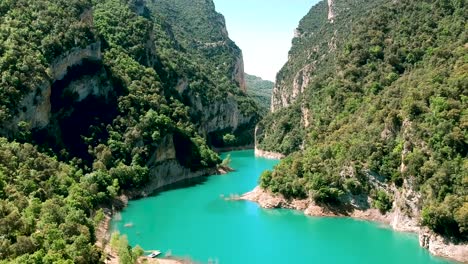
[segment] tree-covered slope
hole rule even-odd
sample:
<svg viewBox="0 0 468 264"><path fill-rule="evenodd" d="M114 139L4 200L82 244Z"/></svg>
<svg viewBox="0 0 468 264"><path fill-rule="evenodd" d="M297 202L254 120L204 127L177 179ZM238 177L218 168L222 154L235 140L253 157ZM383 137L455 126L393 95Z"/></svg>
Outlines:
<svg viewBox="0 0 468 264"><path fill-rule="evenodd" d="M270 109L271 103L271 97L274 83L270 81L261 79L262 78L252 75L246 74L245 80L246 82L247 94L256 100L260 106L266 109Z"/></svg>
<svg viewBox="0 0 468 264"><path fill-rule="evenodd" d="M370 9L387 1L385 0L377 0L373 1L359 0L340 0L338 1L330 0L331 7L329 8L327 1L321 1L316 5L309 12L300 22L295 32L295 36L292 42L292 47L289 53L289 59L278 74L272 99L272 111L274 112L293 103L315 77L325 71L330 71L336 61L336 56L338 51L337 47L342 45L344 41L351 31L355 21Z"/></svg>
<svg viewBox="0 0 468 264"><path fill-rule="evenodd" d="M320 203L347 203L359 196L370 197L371 205L383 211L398 210L440 234L467 242L468 210L468 137L467 126L468 114L467 7L465 1L410 1L383 1L378 5L368 5L359 1L334 1L338 4L359 3L359 7L350 5L346 12L350 17L341 17L338 11L333 22L327 19L325 1L319 3L301 22L299 28L300 36L295 39L288 63L279 74L277 82L285 84L274 92L273 98L292 96L298 73L301 81L294 99L276 106L273 112L260 123L257 146L261 149L292 154L281 162L273 171L264 173L260 181L263 187L290 197L310 197ZM408 193L413 190L422 198L416 202L405 200L392 204L397 194ZM307 44L322 42L322 47ZM349 32L340 31L341 26L348 28ZM300 73L304 67L312 70Z"/></svg>
<svg viewBox="0 0 468 264"><path fill-rule="evenodd" d="M170 27L174 39L181 47L196 56L192 56L191 61L206 69L208 73L219 78L221 80L215 80L217 86L223 86L219 88L228 89L228 87L223 87L232 85L231 81L235 81L233 82L245 92L245 82L244 78L242 52L228 36L225 23L224 17L215 11L215 7L212 1L196 0L180 0L176 1L164 0L159 1L154 1L150 6L156 16L160 16Z"/></svg>
<svg viewBox="0 0 468 264"><path fill-rule="evenodd" d="M172 183L171 174L159 175L159 166L171 166L171 172L210 171L220 163L220 158L210 147L222 143L224 134L235 135L237 144L250 144L253 140L253 129L259 117L257 104L244 93L241 50L227 37L222 16L215 11L212 1L198 1L195 8L189 8L188 1L92 0L64 0L0 1L0 135L0 143L0 263L98 263L104 257L94 245L96 238L94 218L99 207L109 207L117 194L145 186L149 182ZM213 41L222 41L211 47Z"/></svg>

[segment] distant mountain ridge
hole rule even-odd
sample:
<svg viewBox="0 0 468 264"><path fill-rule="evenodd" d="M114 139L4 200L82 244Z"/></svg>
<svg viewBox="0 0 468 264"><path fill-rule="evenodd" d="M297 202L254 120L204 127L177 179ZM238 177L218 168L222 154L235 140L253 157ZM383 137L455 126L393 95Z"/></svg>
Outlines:
<svg viewBox="0 0 468 264"><path fill-rule="evenodd" d="M264 80L260 77L254 76L246 73L245 78L247 90L247 94L254 98L258 102L260 106L266 109L270 109L271 105L271 98L274 85L274 82L266 80Z"/></svg>

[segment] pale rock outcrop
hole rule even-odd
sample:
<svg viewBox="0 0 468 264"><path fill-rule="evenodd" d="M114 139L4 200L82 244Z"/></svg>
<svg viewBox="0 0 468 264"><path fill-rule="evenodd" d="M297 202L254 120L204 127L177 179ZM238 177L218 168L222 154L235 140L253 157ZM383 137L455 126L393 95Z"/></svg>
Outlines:
<svg viewBox="0 0 468 264"><path fill-rule="evenodd" d="M22 121L28 122L31 128L36 128L41 129L45 127L49 124L52 113L51 112L51 101L52 85L54 82L62 80L66 75L71 67L82 64L84 60L97 61L102 60L101 43L97 42L91 44L84 48L74 48L53 61L48 70L50 76L50 80L38 85L37 90L25 95L19 105L18 109L21 109L17 115L11 120L8 123L2 124L2 134L15 133L17 124ZM83 85L81 90L78 86L72 89L78 93L81 100L95 91L95 86L91 85L86 89Z"/></svg>
<svg viewBox="0 0 468 264"><path fill-rule="evenodd" d="M409 181L405 180L401 188L396 188L392 185L393 197L393 206L392 219L390 224L392 228L398 231L409 232L419 232L420 226L419 220L420 218L421 205L422 199L420 194L413 189L413 184L409 183Z"/></svg>
<svg viewBox="0 0 468 264"><path fill-rule="evenodd" d="M194 179L204 176L215 174L216 170L212 168L211 169L207 169L195 171L192 171L188 168L183 167L176 159L171 159L157 164L150 168L150 181L143 188L136 190L132 193L131 197L144 197L150 195L155 191L162 188L167 186L173 184L187 180Z"/></svg>
<svg viewBox="0 0 468 264"><path fill-rule="evenodd" d="M419 240L420 246L428 250L432 254L438 256L455 260L464 263L468 263L468 244L455 244L447 240L431 231L427 228L422 228L419 233Z"/></svg>
<svg viewBox="0 0 468 264"><path fill-rule="evenodd" d="M286 90L286 82L283 80L279 81L277 80L274 87L272 92L271 103L271 112L273 113L279 110L280 109L288 106L290 102L289 97L290 99L290 95Z"/></svg>
<svg viewBox="0 0 468 264"><path fill-rule="evenodd" d="M280 109L287 107L296 101L299 97L306 89L311 82L311 78L315 69L315 62L308 64L298 71L293 79L291 91L289 91L287 83L283 80L276 83L273 90L271 101L271 112L275 112Z"/></svg>
<svg viewBox="0 0 468 264"><path fill-rule="evenodd" d="M51 92L51 86L49 82L46 82L37 87L36 92L32 92L28 94L24 97L20 103L19 109L22 109L12 120L3 126L6 131L14 132L18 123L22 121L28 122L31 128L42 128L46 126L49 122L51 114L51 104L50 100Z"/></svg>
<svg viewBox="0 0 468 264"><path fill-rule="evenodd" d="M410 120L409 119L405 119L402 126L404 142L403 146L403 150L401 154L401 159L402 161L400 165L400 171L402 174L406 172L407 168L406 164L403 162L408 154L412 151L412 144L411 140L412 136L412 124Z"/></svg>
<svg viewBox="0 0 468 264"><path fill-rule="evenodd" d="M339 31L335 30L333 36L328 42L328 53L332 53L336 51L337 47L337 32Z"/></svg>
<svg viewBox="0 0 468 264"><path fill-rule="evenodd" d="M85 59L90 60L98 61L102 60L101 43L100 41L93 43L84 48L74 48L69 51L53 61L50 67L52 81L62 80L67 73L69 68L81 64Z"/></svg>
<svg viewBox="0 0 468 264"><path fill-rule="evenodd" d="M301 38L303 36L302 32L298 29L295 29L294 32L294 38Z"/></svg>
<svg viewBox="0 0 468 264"><path fill-rule="evenodd" d="M159 163L167 160L171 160L176 159L176 152L172 134L169 134L164 137L159 144L152 156L149 160L148 163L149 165Z"/></svg>
<svg viewBox="0 0 468 264"><path fill-rule="evenodd" d="M328 20L332 23L333 23L336 16L335 7L335 1L333 0L328 0Z"/></svg>
<svg viewBox="0 0 468 264"><path fill-rule="evenodd" d="M310 124L310 112L309 107L308 109L304 103L301 106L302 118L301 116L302 121L301 121L304 126L304 128L308 128Z"/></svg>
<svg viewBox="0 0 468 264"><path fill-rule="evenodd" d="M128 194L130 198L143 197L150 195L155 191L169 185L188 180L197 178L208 175L216 174L217 172L216 168L211 168L195 171L193 171L181 165L176 158L176 151L172 133L163 138L149 160L147 164L150 168L150 179L149 183L142 187L133 191Z"/></svg>
<svg viewBox="0 0 468 264"><path fill-rule="evenodd" d="M177 84L175 88L178 92L179 94L183 94L188 87L188 79L186 78L180 78L177 83Z"/></svg>
<svg viewBox="0 0 468 264"><path fill-rule="evenodd" d="M285 157L285 155L280 153L267 151L262 150L255 147L255 156L257 157L261 157L269 159L281 159Z"/></svg>
<svg viewBox="0 0 468 264"><path fill-rule="evenodd" d="M292 98L289 100L295 100L298 96L304 92L305 88L309 85L310 81L310 77L314 67L312 64L308 64L310 65L307 65L299 71L296 75L294 79L292 94Z"/></svg>
<svg viewBox="0 0 468 264"><path fill-rule="evenodd" d="M85 76L77 80L72 81L66 88L65 92L69 94L73 94L77 96L74 102L80 102L92 95L96 97L100 97L107 98L108 95L113 89L111 85L103 83L101 79L99 74L89 76Z"/></svg>
<svg viewBox="0 0 468 264"><path fill-rule="evenodd" d="M244 92L246 92L245 71L244 73L244 64L242 52L240 52L240 54L236 61L236 64L235 64L233 73L232 78L239 86L240 89Z"/></svg>
<svg viewBox="0 0 468 264"><path fill-rule="evenodd" d="M199 132L203 135L213 132L229 128L235 130L241 125L250 123L253 117L254 116L245 116L241 111L237 102L234 97L235 96L230 95L224 100L216 101L204 106L199 95L191 94L189 97L191 101L192 105L191 111L198 112L201 116L199 123Z"/></svg>

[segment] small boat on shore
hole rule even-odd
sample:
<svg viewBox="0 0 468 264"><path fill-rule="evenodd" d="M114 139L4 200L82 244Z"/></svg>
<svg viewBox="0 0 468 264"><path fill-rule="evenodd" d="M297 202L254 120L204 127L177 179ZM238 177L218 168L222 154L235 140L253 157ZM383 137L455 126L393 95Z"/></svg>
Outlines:
<svg viewBox="0 0 468 264"><path fill-rule="evenodd" d="M146 257L150 258L155 258L161 254L161 251L157 250L155 252L154 250L153 252Z"/></svg>

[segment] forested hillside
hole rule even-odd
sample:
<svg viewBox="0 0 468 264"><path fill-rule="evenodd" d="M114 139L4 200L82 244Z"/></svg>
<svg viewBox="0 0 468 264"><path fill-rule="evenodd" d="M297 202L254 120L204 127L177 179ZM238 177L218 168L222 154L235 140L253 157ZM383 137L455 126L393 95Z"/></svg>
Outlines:
<svg viewBox="0 0 468 264"><path fill-rule="evenodd" d="M246 74L246 79L247 94L254 98L258 102L260 106L266 109L270 109L271 105L271 101L272 91L275 84L272 82L253 75Z"/></svg>
<svg viewBox="0 0 468 264"><path fill-rule="evenodd" d="M268 115L259 126L257 137L257 148L289 154L272 172L265 172L261 179L261 186L287 197L309 197L321 204L349 204L359 197L369 197L370 205L384 212L397 210L439 234L460 241L468 241L468 100L468 30L466 20L468 16L466 2L457 0L414 1L403 0L399 1L336 1L330 18L326 1L319 2L300 23L288 62L278 75L273 97L273 113ZM404 196L406 200L393 203L395 198L413 193L413 198Z"/></svg>
<svg viewBox="0 0 468 264"><path fill-rule="evenodd" d="M228 134L234 137L228 144L248 144L253 142L253 129L259 118L258 108L255 102L245 95L242 55L239 49L228 37L222 16L215 11L212 1L70 0L7 1L0 1L0 134L6 138L0 138L0 263L97 263L104 260L101 250L95 246L96 238L95 228L102 216L96 209L110 206L113 199L119 194L144 186L149 182L171 183L170 175L158 175L160 166L173 166L173 171L205 171L216 167L220 162L219 156L210 149L212 145L224 145L223 136Z"/></svg>

